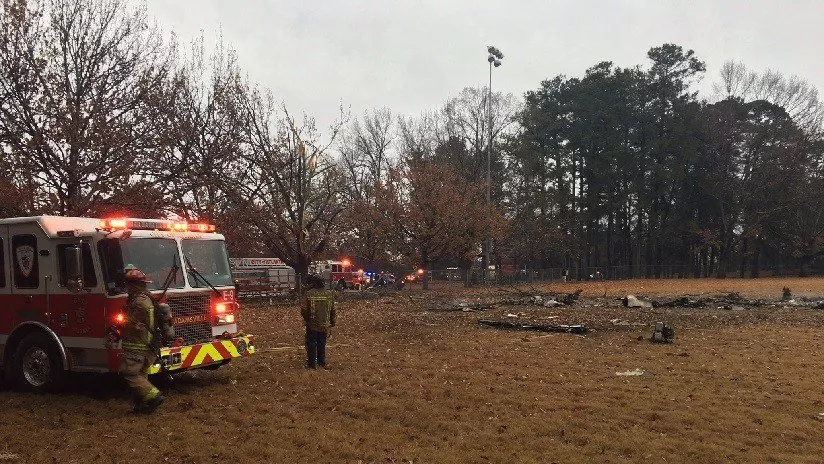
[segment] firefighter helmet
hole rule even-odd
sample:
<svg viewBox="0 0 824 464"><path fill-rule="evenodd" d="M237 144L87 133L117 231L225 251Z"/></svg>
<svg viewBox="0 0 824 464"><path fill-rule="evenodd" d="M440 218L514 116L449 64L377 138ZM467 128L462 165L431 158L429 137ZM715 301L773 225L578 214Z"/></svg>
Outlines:
<svg viewBox="0 0 824 464"><path fill-rule="evenodd" d="M147 279L146 275L141 271L135 267L131 266L131 268L128 268L125 274L125 280L128 282L136 282L151 283L152 281Z"/></svg>

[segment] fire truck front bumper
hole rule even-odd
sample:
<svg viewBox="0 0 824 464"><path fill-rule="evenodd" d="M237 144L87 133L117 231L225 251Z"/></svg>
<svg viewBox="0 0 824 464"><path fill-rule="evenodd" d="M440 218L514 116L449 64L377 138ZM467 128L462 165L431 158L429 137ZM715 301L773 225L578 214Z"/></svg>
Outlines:
<svg viewBox="0 0 824 464"><path fill-rule="evenodd" d="M199 344L176 347L162 348L160 352L160 358L149 369L149 374L156 374L164 370L170 372L221 365L232 359L252 355L256 353L254 338L251 334L224 339Z"/></svg>

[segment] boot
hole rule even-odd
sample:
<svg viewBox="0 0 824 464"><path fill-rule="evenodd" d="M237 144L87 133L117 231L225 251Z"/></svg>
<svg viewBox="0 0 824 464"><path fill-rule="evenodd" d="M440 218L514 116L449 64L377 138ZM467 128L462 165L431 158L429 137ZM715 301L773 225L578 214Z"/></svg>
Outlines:
<svg viewBox="0 0 824 464"><path fill-rule="evenodd" d="M164 402L166 398L162 394L158 394L158 395L142 404L144 405L140 412L147 414L151 414Z"/></svg>

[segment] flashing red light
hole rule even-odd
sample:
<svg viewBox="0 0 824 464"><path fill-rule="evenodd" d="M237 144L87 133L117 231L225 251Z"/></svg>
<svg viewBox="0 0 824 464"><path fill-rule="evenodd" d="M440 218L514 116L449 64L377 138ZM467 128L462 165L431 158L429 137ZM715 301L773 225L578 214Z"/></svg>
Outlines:
<svg viewBox="0 0 824 464"><path fill-rule="evenodd" d="M347 258L343 258L341 262L342 266L347 267L351 266L351 261Z"/></svg>
<svg viewBox="0 0 824 464"><path fill-rule="evenodd" d="M199 223L195 224L190 224L189 226L190 230L194 230L194 231L206 233L211 232L215 232L216 228L215 225L202 223Z"/></svg>
<svg viewBox="0 0 824 464"><path fill-rule="evenodd" d="M420 275L423 275L425 271L423 270L425 269L418 269L417 273Z"/></svg>
<svg viewBox="0 0 824 464"><path fill-rule="evenodd" d="M225 324L231 324L235 323L236 319L235 315L230 310L230 308L236 307L236 303L228 302L219 302L221 303L216 303L214 308L215 314L215 319L216 324L220 325Z"/></svg>
<svg viewBox="0 0 824 464"><path fill-rule="evenodd" d="M173 232L182 232L193 231L207 233L216 231L215 225L203 223L197 223L189 224L186 222L176 222L164 219L154 220L128 219L120 218L100 220L100 228L104 230L114 231L115 230L167 230Z"/></svg>
<svg viewBox="0 0 824 464"><path fill-rule="evenodd" d="M125 315L122 313L117 313L114 317L114 321L118 324L123 324L125 321Z"/></svg>

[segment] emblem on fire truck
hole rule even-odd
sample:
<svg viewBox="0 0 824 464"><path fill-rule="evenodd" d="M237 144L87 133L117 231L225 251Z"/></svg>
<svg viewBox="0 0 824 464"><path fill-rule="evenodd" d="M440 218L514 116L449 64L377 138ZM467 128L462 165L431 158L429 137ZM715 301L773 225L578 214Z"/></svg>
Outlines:
<svg viewBox="0 0 824 464"><path fill-rule="evenodd" d="M35 251L33 247L29 245L21 245L16 248L15 252L18 264L21 272L25 278L29 277L33 269L34 263L34 257Z"/></svg>

